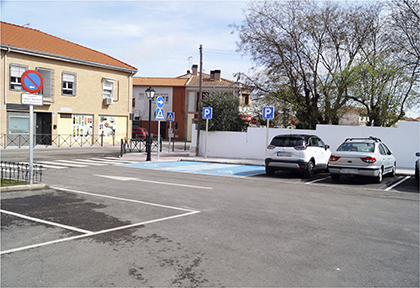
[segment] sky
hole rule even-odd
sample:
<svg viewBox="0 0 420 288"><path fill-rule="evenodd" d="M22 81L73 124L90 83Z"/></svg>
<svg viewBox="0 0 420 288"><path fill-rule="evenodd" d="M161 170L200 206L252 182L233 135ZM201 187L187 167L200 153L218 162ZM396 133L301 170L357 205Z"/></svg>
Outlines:
<svg viewBox="0 0 420 288"><path fill-rule="evenodd" d="M212 70L221 70L221 77L235 81L234 74L240 72L247 73L254 64L247 55L237 51L238 35L230 25L235 24L240 25L245 17L243 12L247 7L251 0L218 1L214 0L165 1L157 0L152 1L134 0L123 1L101 0L52 1L36 0L23 1L17 0L1 0L0 20L14 24L24 25L109 55L137 68L137 77L175 77L185 74L193 64L200 64L199 46L203 44L203 72L208 73ZM420 107L407 112L408 117L419 117Z"/></svg>
<svg viewBox="0 0 420 288"><path fill-rule="evenodd" d="M188 1L75 1L16 1L1 0L1 20L12 24L23 25L29 23L28 27L35 29L104 53L133 66L139 70L135 76L146 77L176 77L186 73L193 63L199 65L200 60L199 45L203 44L203 72L210 73L211 70L221 70L222 77L232 80L236 79L233 74L239 72L246 72L253 66L249 57L236 52L239 39L229 24L240 24L244 18L242 11L247 5L247 1L204 1L200 0Z"/></svg>

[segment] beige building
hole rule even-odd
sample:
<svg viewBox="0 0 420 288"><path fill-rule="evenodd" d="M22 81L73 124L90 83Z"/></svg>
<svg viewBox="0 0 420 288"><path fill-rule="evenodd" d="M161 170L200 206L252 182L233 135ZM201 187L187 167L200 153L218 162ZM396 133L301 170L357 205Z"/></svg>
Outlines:
<svg viewBox="0 0 420 288"><path fill-rule="evenodd" d="M131 137L132 76L137 72L136 68L105 54L56 37L37 30L0 21L1 27L1 131L1 140L0 145L24 145L27 140L29 131L29 106L21 103L22 93L29 93L24 90L21 81L22 72L29 70L35 70L41 74L44 84L42 89L39 93L43 99L43 106L34 106L34 130L37 144L54 145L72 145L69 143L98 143L111 144L125 137Z"/></svg>

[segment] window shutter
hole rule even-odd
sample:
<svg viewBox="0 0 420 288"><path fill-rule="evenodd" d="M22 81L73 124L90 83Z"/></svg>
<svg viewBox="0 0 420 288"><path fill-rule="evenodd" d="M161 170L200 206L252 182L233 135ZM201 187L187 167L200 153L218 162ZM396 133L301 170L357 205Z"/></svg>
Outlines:
<svg viewBox="0 0 420 288"><path fill-rule="evenodd" d="M73 94L71 95L76 96L77 82L77 76L75 73L73 76L74 80L73 85Z"/></svg>

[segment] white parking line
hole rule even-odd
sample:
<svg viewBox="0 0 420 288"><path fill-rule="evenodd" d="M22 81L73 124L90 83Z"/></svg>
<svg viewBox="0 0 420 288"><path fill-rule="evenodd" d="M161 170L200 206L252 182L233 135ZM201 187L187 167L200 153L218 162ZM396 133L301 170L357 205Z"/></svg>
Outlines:
<svg viewBox="0 0 420 288"><path fill-rule="evenodd" d="M412 176L407 176L405 177L399 181L398 181L389 187L384 190L386 191L390 190L399 185L403 182L409 179Z"/></svg>
<svg viewBox="0 0 420 288"><path fill-rule="evenodd" d="M317 179L307 182L304 183L306 184L310 184L322 181L326 179L330 178L330 176L326 177L323 178Z"/></svg>
<svg viewBox="0 0 420 288"><path fill-rule="evenodd" d="M149 183L162 185L166 185L183 187L201 189L205 189L210 190L214 189L212 187L198 186L185 184L181 184L166 182L157 181L149 180L145 180L138 178L130 177L112 176L106 175L102 175L94 174L94 176L102 177L120 181L136 181Z"/></svg>
<svg viewBox="0 0 420 288"><path fill-rule="evenodd" d="M181 208L177 207L159 204L130 199L112 196L105 195L75 190L57 187L50 187L50 188L63 191L81 194L99 197L129 202L153 206L178 210L183 211L193 212L195 210Z"/></svg>
<svg viewBox="0 0 420 288"><path fill-rule="evenodd" d="M200 211L159 204L124 198L104 195L87 192L68 189L56 187L50 187L53 189L82 194L124 201L154 206L164 208L172 209L187 212L182 214L165 217L127 225L103 230L95 232L89 231L55 223L22 215L16 213L3 210L0 210L1 212L24 218L26 219L64 228L79 232L84 234L66 238L55 240L37 244L1 251L0 255L12 253L45 246L69 241L88 237L111 232L132 228L144 225L178 218L195 214L200 213Z"/></svg>
<svg viewBox="0 0 420 288"><path fill-rule="evenodd" d="M0 212L3 213L21 218L35 222L37 222L45 224L52 226L56 226L61 228L78 232L86 234L90 234L94 232L82 229L79 229L79 228L61 224L36 218L28 216L13 212L0 209Z"/></svg>
<svg viewBox="0 0 420 288"><path fill-rule="evenodd" d="M45 246L69 241L84 238L93 236L110 232L112 232L126 229L153 223L160 222L186 216L192 215L201 212L199 211L191 211L191 212L173 216L162 218L147 221L128 225L114 228L95 232L88 234L84 234L67 238L64 238L37 244L11 249L0 252L0 255L13 253L14 252L18 252L26 250Z"/></svg>

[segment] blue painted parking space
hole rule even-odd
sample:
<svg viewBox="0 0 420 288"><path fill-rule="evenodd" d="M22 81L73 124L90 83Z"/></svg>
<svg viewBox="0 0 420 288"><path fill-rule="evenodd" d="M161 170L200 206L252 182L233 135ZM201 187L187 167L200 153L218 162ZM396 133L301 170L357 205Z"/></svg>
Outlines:
<svg viewBox="0 0 420 288"><path fill-rule="evenodd" d="M192 173L213 175L224 176L233 176L240 177L256 175L265 173L265 169L264 166L245 165L232 164L212 163L203 162L185 161L181 161L177 162L146 162L127 164L122 165L127 166L139 168L152 169L164 170L178 172L185 172Z"/></svg>

